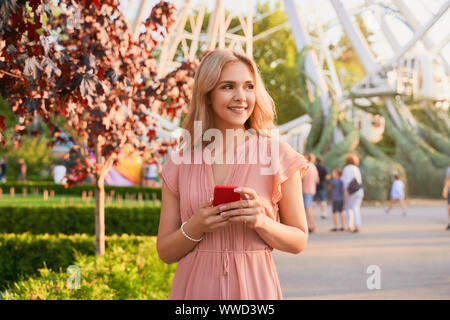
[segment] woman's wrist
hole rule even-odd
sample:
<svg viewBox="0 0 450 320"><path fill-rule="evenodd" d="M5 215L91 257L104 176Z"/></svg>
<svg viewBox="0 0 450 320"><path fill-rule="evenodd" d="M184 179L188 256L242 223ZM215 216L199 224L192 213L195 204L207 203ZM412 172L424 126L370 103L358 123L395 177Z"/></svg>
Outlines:
<svg viewBox="0 0 450 320"><path fill-rule="evenodd" d="M191 237L195 239L199 239L203 237L204 233L197 227L195 221L194 222L192 218L187 221L183 228L186 233Z"/></svg>
<svg viewBox="0 0 450 320"><path fill-rule="evenodd" d="M266 215L260 214L256 216L256 220L254 226L254 230L256 231L260 231L264 230L267 224L266 223L266 218L269 218Z"/></svg>

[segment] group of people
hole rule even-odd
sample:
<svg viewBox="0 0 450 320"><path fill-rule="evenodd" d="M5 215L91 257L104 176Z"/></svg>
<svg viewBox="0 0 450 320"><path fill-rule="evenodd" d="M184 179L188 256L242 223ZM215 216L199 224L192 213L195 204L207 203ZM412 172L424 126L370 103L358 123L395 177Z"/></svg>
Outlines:
<svg viewBox="0 0 450 320"><path fill-rule="evenodd" d="M24 159L19 157L18 162L18 170L17 174L18 174L17 178L19 182L25 182L27 181L26 177L27 171L27 166ZM7 179L7 175L8 163L7 159L4 155L1 159L0 166L0 183L5 183Z"/></svg>
<svg viewBox="0 0 450 320"><path fill-rule="evenodd" d="M312 233L316 230L314 211L315 212L316 201L320 203L321 219L327 219L327 194L329 189L331 191L333 220L333 228L329 231L345 231L345 221L343 212L345 211L347 218L348 231L358 233L361 225L361 215L360 211L361 205L364 195L361 172L358 167L359 163L359 158L355 155L348 155L345 160L345 164L343 169L337 168L333 169L331 178L327 170L322 164L323 158L310 153L306 157L309 161L309 169L304 176L302 180L303 197L308 223L309 232ZM407 215L407 208L405 200L405 186L398 173L393 173L392 184L390 191L390 201L384 213L388 214L396 203L400 203L403 217ZM448 211L449 223L446 229L450 231L450 167L448 167L442 195L448 201ZM330 183L327 189L327 181L331 179Z"/></svg>
<svg viewBox="0 0 450 320"><path fill-rule="evenodd" d="M308 228L310 233L316 232L316 228L314 212L315 212L315 203L319 202L322 220L327 218L327 198L328 190L331 190L332 200L333 228L329 231L345 231L344 208L347 215L347 230L351 232L359 232L359 228L361 224L361 218L360 209L364 194L362 183L362 177L359 168L359 158L355 155L351 154L346 157L345 161L345 165L343 169L337 168L333 169L331 176L323 165L321 156L317 157L311 153L306 156L309 161L309 168L303 177L302 182L303 196L304 204L308 222ZM331 179L330 184L327 189L327 180Z"/></svg>

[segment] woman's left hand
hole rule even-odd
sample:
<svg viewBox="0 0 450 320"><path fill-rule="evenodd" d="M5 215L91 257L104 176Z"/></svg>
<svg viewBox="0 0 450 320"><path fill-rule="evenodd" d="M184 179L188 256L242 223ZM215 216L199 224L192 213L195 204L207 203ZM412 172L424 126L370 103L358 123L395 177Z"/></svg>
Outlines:
<svg viewBox="0 0 450 320"><path fill-rule="evenodd" d="M261 222L264 215L264 209L263 204L256 191L250 188L240 187L234 190L241 195L241 200L224 204L223 207L227 207L222 210L221 215L224 215L224 217L228 217L228 221L233 222L244 222L249 227L253 229Z"/></svg>

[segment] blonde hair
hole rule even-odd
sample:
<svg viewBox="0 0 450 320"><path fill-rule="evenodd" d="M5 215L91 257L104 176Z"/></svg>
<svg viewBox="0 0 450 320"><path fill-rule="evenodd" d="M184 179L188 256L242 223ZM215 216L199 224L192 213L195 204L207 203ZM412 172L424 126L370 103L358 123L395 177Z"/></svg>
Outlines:
<svg viewBox="0 0 450 320"><path fill-rule="evenodd" d="M194 121L202 121L202 137L206 130L213 128L213 113L212 106L207 103L207 98L210 93L216 86L219 80L224 67L229 63L236 62L242 62L248 67L255 79L255 107L250 117L245 123L245 129L254 129L257 134L262 134L270 137L268 130L275 127L274 123L276 115L275 105L272 99L266 90L258 69L254 61L244 54L228 49L217 49L207 54L202 60L194 78L194 84L190 108L182 127L190 133L191 137L191 148L195 146L194 135ZM207 143L203 142L203 146Z"/></svg>

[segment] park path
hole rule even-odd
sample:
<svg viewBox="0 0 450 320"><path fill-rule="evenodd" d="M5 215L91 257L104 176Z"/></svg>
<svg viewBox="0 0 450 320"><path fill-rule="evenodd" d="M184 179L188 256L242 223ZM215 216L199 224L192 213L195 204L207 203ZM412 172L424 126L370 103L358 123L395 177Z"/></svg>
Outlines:
<svg viewBox="0 0 450 320"><path fill-rule="evenodd" d="M316 221L318 232L310 235L307 247L302 253L295 255L274 250L273 255L278 272L284 299L450 299L450 230L445 230L448 220L445 201L429 202L412 201L404 218L399 207L394 208L390 214L385 214L383 207L372 205L362 207L362 225L361 232L356 234L345 232L328 232L332 225L330 213L327 219L320 219L318 209L316 207ZM372 265L379 267L380 289L368 289L367 280L376 274L367 268Z"/></svg>

